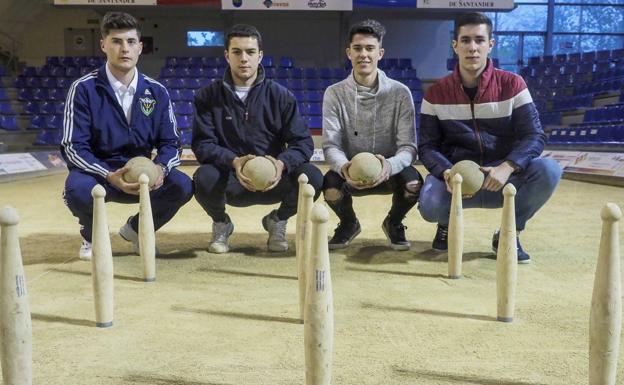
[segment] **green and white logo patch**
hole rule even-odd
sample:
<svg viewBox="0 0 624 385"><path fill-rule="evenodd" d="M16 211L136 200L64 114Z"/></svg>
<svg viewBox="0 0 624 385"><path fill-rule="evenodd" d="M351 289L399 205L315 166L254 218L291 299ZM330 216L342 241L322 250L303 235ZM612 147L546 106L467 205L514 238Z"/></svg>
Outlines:
<svg viewBox="0 0 624 385"><path fill-rule="evenodd" d="M141 109L145 116L150 116L154 109L156 102L153 98L147 97L143 97L139 99Z"/></svg>

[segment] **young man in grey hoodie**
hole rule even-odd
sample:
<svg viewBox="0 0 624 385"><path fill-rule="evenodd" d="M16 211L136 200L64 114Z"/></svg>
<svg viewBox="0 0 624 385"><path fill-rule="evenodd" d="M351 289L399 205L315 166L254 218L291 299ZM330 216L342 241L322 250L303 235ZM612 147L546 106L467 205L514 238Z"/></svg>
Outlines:
<svg viewBox="0 0 624 385"><path fill-rule="evenodd" d="M423 178L412 165L416 155L415 110L410 90L404 85L387 77L377 66L384 53L382 42L386 29L376 20L366 20L352 26L349 32L349 45L345 52L353 65L353 72L344 80L331 86L326 90L323 101L323 147L325 158L331 169L324 177L323 190L325 200L341 221L328 245L330 249L345 248L362 230L352 206L352 196L393 193L391 208L381 227L394 250L408 250L410 245L405 236L405 227L401 222L409 210L417 203ZM350 161L357 153L368 152L375 154L383 164L383 171L373 183L365 184L352 180L349 174Z"/></svg>

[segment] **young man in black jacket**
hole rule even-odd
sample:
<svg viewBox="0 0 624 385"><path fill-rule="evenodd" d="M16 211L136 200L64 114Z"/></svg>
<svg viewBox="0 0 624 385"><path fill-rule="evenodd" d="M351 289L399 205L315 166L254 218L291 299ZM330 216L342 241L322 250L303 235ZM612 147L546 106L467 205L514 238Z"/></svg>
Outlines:
<svg viewBox="0 0 624 385"><path fill-rule="evenodd" d="M239 24L234 26L226 35L225 57L229 65L222 80L217 80L197 93L195 100L195 115L193 127L192 149L200 165L194 175L195 197L213 221L212 236L209 251L213 253L224 253L229 251L228 239L235 227L225 211L226 203L240 208L253 205L281 203L278 209L271 212L262 219L262 225L269 234L267 243L269 251L285 251L289 248L285 236L287 220L297 212L298 176L304 173L315 190L317 199L322 185L322 174L317 168L309 163L314 147L307 125L299 113L296 99L288 90L264 76L264 71L260 63L263 55L261 34L252 26ZM266 190L256 191L241 171L245 163L256 156L267 156L273 161L277 171L276 177Z"/></svg>

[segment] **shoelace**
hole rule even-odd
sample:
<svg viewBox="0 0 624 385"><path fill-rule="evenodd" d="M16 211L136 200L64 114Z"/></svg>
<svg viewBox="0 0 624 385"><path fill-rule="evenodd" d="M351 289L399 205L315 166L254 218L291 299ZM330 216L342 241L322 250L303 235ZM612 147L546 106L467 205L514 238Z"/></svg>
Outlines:
<svg viewBox="0 0 624 385"><path fill-rule="evenodd" d="M229 223L214 223L213 230L213 242L218 242L222 243L227 241L227 237L229 236L228 231L228 227Z"/></svg>
<svg viewBox="0 0 624 385"><path fill-rule="evenodd" d="M443 240L447 239L448 232L448 228L439 227L438 230L439 235L440 233L440 238Z"/></svg>
<svg viewBox="0 0 624 385"><path fill-rule="evenodd" d="M274 222L275 226L274 228L275 230L275 234L278 238L279 239L285 239L286 235L286 233L287 221L276 221Z"/></svg>

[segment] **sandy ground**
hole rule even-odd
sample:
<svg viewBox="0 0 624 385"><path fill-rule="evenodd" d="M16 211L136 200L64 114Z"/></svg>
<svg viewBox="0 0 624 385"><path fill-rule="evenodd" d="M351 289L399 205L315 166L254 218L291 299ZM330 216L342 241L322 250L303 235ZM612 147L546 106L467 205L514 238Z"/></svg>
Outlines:
<svg viewBox="0 0 624 385"><path fill-rule="evenodd" d="M115 268L115 325L109 329L95 328L90 264L76 259L80 241L77 223L60 199L65 175L56 175L0 185L0 205L12 204L21 214L20 232L33 322L33 358L34 384L75 385L117 384L240 385L304 384L305 380L303 326L298 323L296 264L294 256L294 217L288 224L292 250L283 254L268 253L260 220L271 208L228 209L237 229L231 239L232 251L224 256L207 253L211 222L194 199L157 234L157 244L166 257L157 260L157 283L147 284L140 281L140 260L115 232L139 205L107 204ZM520 239L534 261L529 265L519 265L515 322L496 322L495 260L489 246L492 232L500 223L500 210L466 210L463 279L446 280L446 256L429 249L436 225L425 223L415 209L405 221L413 249L397 253L388 248L380 226L390 203L389 197L365 197L354 200L364 231L349 248L330 255L335 315L333 384L357 385L404 384L587 384L589 312L600 231L600 207L609 200L624 207L623 189L563 180L554 198L533 219ZM620 355L618 381L624 381L624 354ZM337 221L333 213L330 218L330 235ZM183 167L190 175L194 167Z"/></svg>

